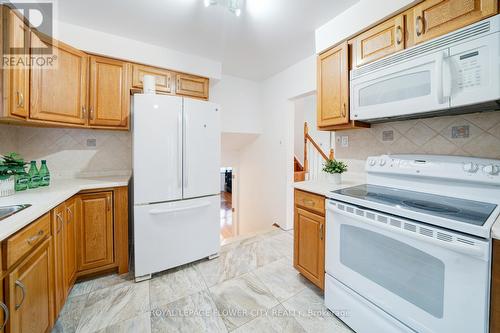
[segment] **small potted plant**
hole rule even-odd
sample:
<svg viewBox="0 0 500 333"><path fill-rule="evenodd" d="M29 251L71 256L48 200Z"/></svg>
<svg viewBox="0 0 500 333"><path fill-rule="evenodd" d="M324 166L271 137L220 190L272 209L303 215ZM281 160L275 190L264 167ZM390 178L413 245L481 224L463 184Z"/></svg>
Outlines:
<svg viewBox="0 0 500 333"><path fill-rule="evenodd" d="M332 159L328 159L324 164L323 170L326 174L327 180L332 183L336 184L340 184L341 182L341 174L347 171L348 168L346 163Z"/></svg>
<svg viewBox="0 0 500 333"><path fill-rule="evenodd" d="M14 153L10 153L0 157L0 197L7 196L14 194L17 189L16 186L16 177L25 173L25 166L26 164L22 158L18 154Z"/></svg>

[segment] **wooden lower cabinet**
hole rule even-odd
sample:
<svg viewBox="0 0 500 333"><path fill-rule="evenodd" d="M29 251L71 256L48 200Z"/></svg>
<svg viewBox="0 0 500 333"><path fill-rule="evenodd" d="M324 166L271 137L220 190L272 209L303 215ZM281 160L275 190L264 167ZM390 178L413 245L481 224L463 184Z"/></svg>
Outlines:
<svg viewBox="0 0 500 333"><path fill-rule="evenodd" d="M10 318L7 325L9 333L35 333L50 332L53 324L54 315L53 314L53 268L51 244L51 238L49 238L16 267L7 277L6 290L8 290L8 305L10 312Z"/></svg>
<svg viewBox="0 0 500 333"><path fill-rule="evenodd" d="M500 240L493 240L492 259L492 266L490 296L490 332L500 332Z"/></svg>
<svg viewBox="0 0 500 333"><path fill-rule="evenodd" d="M296 189L295 194L294 238L294 267L303 275L318 287L324 290L325 260L325 219L324 204L322 213L303 206L300 202L317 202L320 200L325 201L324 197L297 190ZM308 197L311 199L303 199Z"/></svg>
<svg viewBox="0 0 500 333"><path fill-rule="evenodd" d="M55 313L59 313L63 306L67 295L67 290L65 285L64 264L64 256L65 246L64 242L65 216L66 218L65 204L61 204L52 211L52 231L53 239L52 243L53 253L54 285L54 297Z"/></svg>
<svg viewBox="0 0 500 333"><path fill-rule="evenodd" d="M81 195L81 221L78 232L78 271L82 271L89 270L113 264L114 260L113 227L113 192L109 191L107 192L93 193Z"/></svg>
<svg viewBox="0 0 500 333"><path fill-rule="evenodd" d="M64 286L66 294L68 295L75 281L77 269L77 257L76 253L77 249L76 242L77 232L77 228L80 222L80 201L79 197L75 197L65 202L65 217L66 215L63 231L63 243L64 257L63 255L64 269L63 275L64 279Z"/></svg>

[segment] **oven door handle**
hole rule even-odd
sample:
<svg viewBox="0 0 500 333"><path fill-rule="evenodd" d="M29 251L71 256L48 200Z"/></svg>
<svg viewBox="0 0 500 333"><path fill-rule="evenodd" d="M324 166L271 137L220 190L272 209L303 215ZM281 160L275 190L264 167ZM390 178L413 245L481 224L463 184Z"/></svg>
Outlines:
<svg viewBox="0 0 500 333"><path fill-rule="evenodd" d="M481 247L474 245L463 245L454 243L450 243L438 240L432 237L419 234L415 232L411 232L396 228L397 227L392 227L384 223L374 221L358 215L349 213L338 209L330 203L328 203L328 209L332 211L337 214L343 215L356 220L362 222L371 226L375 226L390 232L402 235L420 241L428 243L457 252L472 256L484 258L486 257L485 251Z"/></svg>

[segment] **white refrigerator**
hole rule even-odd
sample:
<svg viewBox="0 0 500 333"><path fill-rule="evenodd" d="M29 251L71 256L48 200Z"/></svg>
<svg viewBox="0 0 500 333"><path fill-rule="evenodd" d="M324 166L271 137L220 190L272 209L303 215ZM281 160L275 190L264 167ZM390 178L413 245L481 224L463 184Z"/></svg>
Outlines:
<svg viewBox="0 0 500 333"><path fill-rule="evenodd" d="M219 172L220 168L220 114L218 106L208 102L175 96L138 94L133 97L133 186L134 217L133 221L135 277L139 280L150 278L151 274L217 254L220 248L219 230L220 206Z"/></svg>

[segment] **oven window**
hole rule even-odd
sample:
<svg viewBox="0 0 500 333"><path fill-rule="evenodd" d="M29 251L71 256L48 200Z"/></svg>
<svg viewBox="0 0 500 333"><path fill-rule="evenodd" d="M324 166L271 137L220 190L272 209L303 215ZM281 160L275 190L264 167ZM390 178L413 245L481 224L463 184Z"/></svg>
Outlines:
<svg viewBox="0 0 500 333"><path fill-rule="evenodd" d="M340 262L359 274L418 307L437 318L443 318L443 312L445 267L442 261L426 253L397 240L368 230L348 225L341 225L340 246Z"/></svg>
<svg viewBox="0 0 500 333"><path fill-rule="evenodd" d="M359 106L370 106L399 101L430 95L431 91L431 75L430 71L422 71L420 72L407 74L380 81L359 90Z"/></svg>

